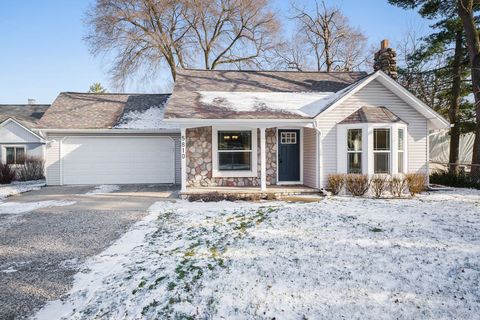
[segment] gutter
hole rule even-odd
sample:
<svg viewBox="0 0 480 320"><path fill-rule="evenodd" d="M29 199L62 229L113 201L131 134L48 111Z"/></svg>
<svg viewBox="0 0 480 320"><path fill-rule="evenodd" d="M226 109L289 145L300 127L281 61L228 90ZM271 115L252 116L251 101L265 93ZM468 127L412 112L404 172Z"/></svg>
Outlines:
<svg viewBox="0 0 480 320"><path fill-rule="evenodd" d="M173 133L180 133L180 129L36 129L46 133L93 133L93 134L97 133L102 134L106 133L111 134L133 134L138 133L142 134L148 133L153 134L157 134L166 133L164 134Z"/></svg>

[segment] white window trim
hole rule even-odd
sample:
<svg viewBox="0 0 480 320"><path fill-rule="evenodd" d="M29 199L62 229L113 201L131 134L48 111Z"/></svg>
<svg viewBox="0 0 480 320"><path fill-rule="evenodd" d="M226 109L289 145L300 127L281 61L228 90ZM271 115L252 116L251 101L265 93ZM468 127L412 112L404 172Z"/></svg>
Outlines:
<svg viewBox="0 0 480 320"><path fill-rule="evenodd" d="M387 175L391 175L393 172L394 167L393 166L393 161L392 157L393 151L393 146L392 144L396 141L398 144L398 141L393 139L393 135L392 128L390 127L377 127L372 130L373 137L372 154L373 160L373 172L374 174ZM390 139L389 144L390 148L387 150L375 150L374 139L374 133L375 129L381 129L388 130ZM376 173L375 174L375 169L374 167L375 163L374 158L375 158L375 154L389 154L388 172Z"/></svg>
<svg viewBox="0 0 480 320"><path fill-rule="evenodd" d="M243 127L224 127L216 126L212 128L212 176L216 178L244 177L258 177L257 160L258 156L257 139L257 133L258 129L247 128ZM251 135L252 141L251 140L252 147L251 170L247 171L242 170L234 171L220 171L218 167L218 131L251 131Z"/></svg>
<svg viewBox="0 0 480 320"><path fill-rule="evenodd" d="M2 154L1 152L2 159L1 159L4 164L6 163L6 148L11 147L20 148L24 148L24 153L26 158L27 156L27 145L25 144L4 144L6 145L2 145ZM13 164L16 166L18 166L18 164Z"/></svg>
<svg viewBox="0 0 480 320"><path fill-rule="evenodd" d="M346 170L348 174L348 155L351 154L356 154L360 153L362 157L362 167L363 165L363 155L364 151L363 146L364 145L363 140L363 129L359 128L348 128L346 131L346 138L347 140L346 145L347 159ZM360 150L348 150L348 131L350 131L351 130L361 130L362 134L361 137L362 145ZM362 170L363 172L363 168L361 168Z"/></svg>
<svg viewBox="0 0 480 320"><path fill-rule="evenodd" d="M362 129L362 174L374 175L374 145L373 130L379 128L390 129L390 175L398 174L398 154L398 129L404 129L404 173L408 173L408 129L406 124L398 123L358 123L354 124L337 124L337 173L347 173L348 164L347 149L347 129Z"/></svg>

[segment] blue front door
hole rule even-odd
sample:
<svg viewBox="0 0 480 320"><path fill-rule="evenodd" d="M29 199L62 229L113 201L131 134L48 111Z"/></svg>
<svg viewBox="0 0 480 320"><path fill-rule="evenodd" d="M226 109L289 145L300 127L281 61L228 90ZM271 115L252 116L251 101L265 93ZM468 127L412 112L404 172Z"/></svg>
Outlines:
<svg viewBox="0 0 480 320"><path fill-rule="evenodd" d="M300 130L282 129L278 131L278 172L279 182L296 182L300 181Z"/></svg>

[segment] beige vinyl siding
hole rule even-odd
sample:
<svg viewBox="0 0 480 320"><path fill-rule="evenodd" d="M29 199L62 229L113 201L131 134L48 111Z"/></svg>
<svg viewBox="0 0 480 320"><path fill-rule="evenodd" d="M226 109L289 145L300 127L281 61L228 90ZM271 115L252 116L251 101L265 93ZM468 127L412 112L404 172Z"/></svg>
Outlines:
<svg viewBox="0 0 480 320"><path fill-rule="evenodd" d="M63 137L64 136L48 135L47 138L48 141L46 149L46 160L45 164L46 170L46 181L47 185L61 185L60 168L60 142Z"/></svg>
<svg viewBox="0 0 480 320"><path fill-rule="evenodd" d="M322 180L321 185L325 187L327 176L337 172L337 151L336 124L338 123L361 107L366 106L383 106L387 108L398 116L408 124L407 153L408 151L408 171L426 173L427 171L427 148L428 126L426 118L400 98L385 87L379 81L374 80L334 109L321 114L317 120L321 135L322 162L320 166Z"/></svg>
<svg viewBox="0 0 480 320"><path fill-rule="evenodd" d="M46 175L48 185L61 185L61 175L60 146L61 140L67 135L58 134L53 135L48 135L48 143L46 149ZM180 141L180 134L154 134L154 136L167 136L171 137L174 141L175 147L175 183L179 184L181 179L181 168ZM68 134L69 137L74 136L87 136L90 134ZM100 136L103 134L92 134L95 136ZM135 136L135 134L127 135L128 136ZM108 133L104 135L109 136Z"/></svg>
<svg viewBox="0 0 480 320"><path fill-rule="evenodd" d="M317 183L317 154L316 156L317 147L316 130L311 128L304 128L303 137L303 181L304 185L315 188Z"/></svg>
<svg viewBox="0 0 480 320"><path fill-rule="evenodd" d="M174 135L176 136L171 136L173 139L175 143L175 183L180 185L181 181L181 142L180 135Z"/></svg>
<svg viewBox="0 0 480 320"><path fill-rule="evenodd" d="M0 143L38 143L41 141L38 137L16 123L11 121L0 127Z"/></svg>

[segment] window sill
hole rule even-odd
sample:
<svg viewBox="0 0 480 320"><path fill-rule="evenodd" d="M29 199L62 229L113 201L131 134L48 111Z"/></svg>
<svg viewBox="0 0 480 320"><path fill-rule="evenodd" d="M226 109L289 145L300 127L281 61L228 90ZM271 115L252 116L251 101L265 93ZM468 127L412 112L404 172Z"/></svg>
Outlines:
<svg viewBox="0 0 480 320"><path fill-rule="evenodd" d="M245 178L258 177L258 173L251 171L215 171L215 169L212 173L212 177L217 178L236 178L234 177Z"/></svg>

